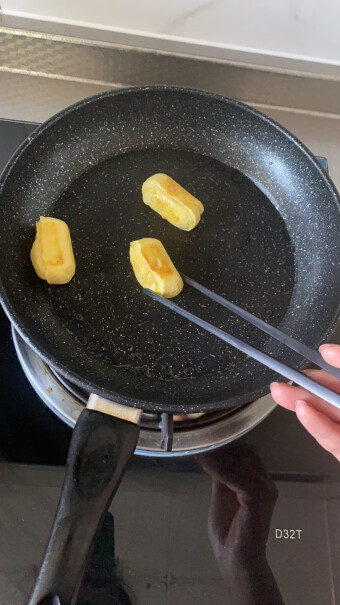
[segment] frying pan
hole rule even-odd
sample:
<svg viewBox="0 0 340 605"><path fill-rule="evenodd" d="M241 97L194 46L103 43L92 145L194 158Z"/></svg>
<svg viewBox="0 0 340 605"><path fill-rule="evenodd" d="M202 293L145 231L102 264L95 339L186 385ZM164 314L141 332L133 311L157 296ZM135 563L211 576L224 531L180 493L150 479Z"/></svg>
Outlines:
<svg viewBox="0 0 340 605"><path fill-rule="evenodd" d="M73 435L62 496L47 552L31 603L52 602L55 594L63 605L74 602L94 532L110 503L138 437L138 410L181 413L202 412L241 405L264 394L275 374L208 335L144 297L132 273L128 258L129 241L143 237L156 237L162 241L178 269L315 349L327 337L337 318L340 294L339 265L340 239L339 197L332 183L311 153L281 126L242 103L200 91L170 87L149 87L112 91L84 100L53 117L30 136L9 162L0 184L0 215L2 274L1 297L6 312L20 334L52 367L96 396L92 397L92 408L82 412ZM35 275L28 257L39 215L58 217L70 226L77 266L76 276L66 287L49 286ZM177 230L141 203L141 184L156 171L169 174L206 205L201 222L191 233ZM270 340L212 304L207 306L197 293L185 288L178 299L181 305L292 366L303 367L295 353Z"/></svg>

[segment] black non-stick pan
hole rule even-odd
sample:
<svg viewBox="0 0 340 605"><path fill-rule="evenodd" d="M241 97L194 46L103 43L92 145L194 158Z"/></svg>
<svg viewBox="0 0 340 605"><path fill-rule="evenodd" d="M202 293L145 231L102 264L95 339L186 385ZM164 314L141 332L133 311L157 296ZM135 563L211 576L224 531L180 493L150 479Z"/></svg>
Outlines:
<svg viewBox="0 0 340 605"><path fill-rule="evenodd" d="M265 116L239 102L194 90L159 87L113 91L85 100L55 116L36 131L15 154L2 177L0 193L2 301L7 314L28 343L52 366L88 391L122 405L150 411L188 413L241 405L267 392L273 373L144 297L134 277L128 259L129 241L143 237L156 237L162 241L178 269L313 348L325 340L336 320L340 295L339 265L340 239L339 195L314 156L293 136ZM42 575L34 603L46 593L61 593L61 604L71 603L95 529L123 471L121 449L125 446L125 461L133 450L138 434L136 417L128 422L87 409L77 423L62 501ZM49 286L35 275L29 256L39 215L58 217L70 226L77 266L75 278L66 286ZM169 174L203 202L205 210L200 224L190 233L177 230L142 203L141 186L145 179L158 171ZM190 289L184 289L178 300L182 306L295 367L302 367L295 353L268 339L221 309L208 304Z"/></svg>

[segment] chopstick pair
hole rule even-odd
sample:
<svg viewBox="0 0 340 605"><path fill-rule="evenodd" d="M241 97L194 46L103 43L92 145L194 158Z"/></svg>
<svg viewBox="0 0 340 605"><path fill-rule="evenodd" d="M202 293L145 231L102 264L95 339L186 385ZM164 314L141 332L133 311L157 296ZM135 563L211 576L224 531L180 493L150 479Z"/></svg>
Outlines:
<svg viewBox="0 0 340 605"><path fill-rule="evenodd" d="M237 338L181 307L172 301L159 296L150 290L144 289L145 294L175 312L256 360L274 371L304 388L336 407L340 409L340 395L297 370L296 370ZM315 351L248 312L213 292L191 278L181 274L184 282L197 290L212 300L218 303L255 326L302 356L307 360L325 370L340 380L340 369L335 368L324 361L319 352Z"/></svg>

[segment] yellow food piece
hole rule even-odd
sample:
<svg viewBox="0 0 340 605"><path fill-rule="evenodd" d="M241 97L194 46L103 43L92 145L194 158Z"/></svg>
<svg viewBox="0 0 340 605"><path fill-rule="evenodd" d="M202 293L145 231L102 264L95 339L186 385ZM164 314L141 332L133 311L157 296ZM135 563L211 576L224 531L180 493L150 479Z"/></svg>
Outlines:
<svg viewBox="0 0 340 605"><path fill-rule="evenodd" d="M183 287L183 281L171 260L163 245L159 240L152 238L144 238L130 243L130 259L136 278L142 287L150 290L166 298L171 298L178 295L181 291Z"/></svg>
<svg viewBox="0 0 340 605"><path fill-rule="evenodd" d="M163 173L159 173L148 178L142 185L142 194L144 203L160 214L165 219L173 225L183 230L188 231L192 230L199 222L204 209L204 205L170 177Z"/></svg>
<svg viewBox="0 0 340 605"><path fill-rule="evenodd" d="M31 251L31 260L34 268L37 274L40 278L45 280L50 284L64 284L69 282L75 274L75 262L69 229L66 223L61 220L49 217L40 217L36 224L36 236Z"/></svg>

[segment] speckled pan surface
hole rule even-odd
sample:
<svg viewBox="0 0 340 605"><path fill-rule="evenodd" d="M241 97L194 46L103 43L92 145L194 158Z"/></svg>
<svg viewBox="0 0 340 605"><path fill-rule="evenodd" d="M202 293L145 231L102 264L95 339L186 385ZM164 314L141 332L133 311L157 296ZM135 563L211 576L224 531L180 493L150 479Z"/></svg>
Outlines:
<svg viewBox="0 0 340 605"><path fill-rule="evenodd" d="M128 257L129 241L142 237L156 237L162 241L178 269L315 348L328 334L337 317L340 297L340 214L338 193L313 156L291 134L261 114L239 102L199 91L161 87L127 89L110 92L85 100L49 120L21 147L6 169L0 185L0 214L3 306L25 339L50 363L83 387L119 402L148 409L179 412L200 411L241 404L267 392L273 373L144 297L132 273ZM43 214L65 219L70 228L77 265L76 277L67 286L49 286L35 275L28 256L35 235L35 222ZM190 233L179 231L142 203L141 184L154 172L167 172L204 203L205 211L199 226ZM299 368L300 358L186 287L177 303Z"/></svg>

